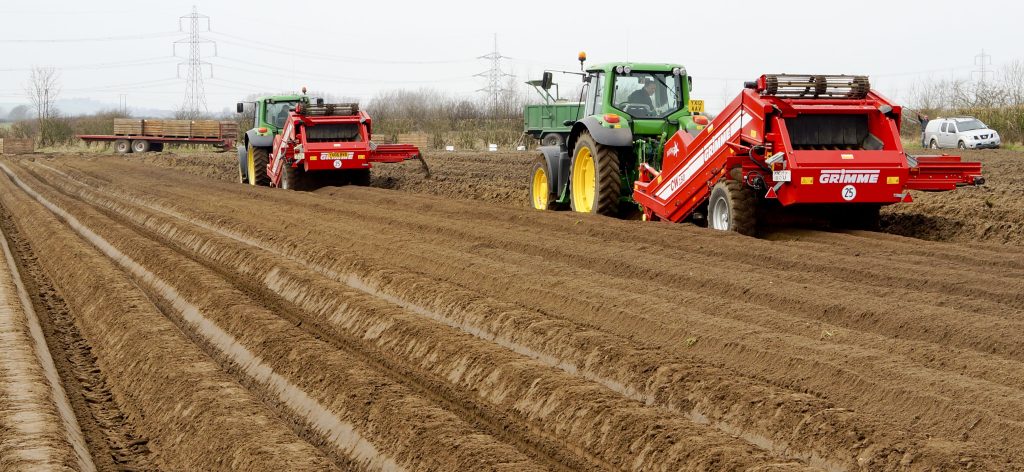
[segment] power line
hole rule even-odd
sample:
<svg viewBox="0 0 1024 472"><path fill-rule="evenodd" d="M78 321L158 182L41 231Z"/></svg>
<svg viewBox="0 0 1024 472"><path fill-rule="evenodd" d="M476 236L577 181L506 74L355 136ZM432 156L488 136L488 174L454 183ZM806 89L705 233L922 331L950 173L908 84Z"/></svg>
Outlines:
<svg viewBox="0 0 1024 472"><path fill-rule="evenodd" d="M375 83L394 84L417 83L437 83L467 79L475 76L468 75L422 80L392 80L380 79L372 77L357 78L351 77L345 77L313 73L303 73L304 77L328 82L343 83ZM250 65L262 68L258 70L218 63L218 67L230 70L241 72L292 79L293 77L290 71L277 67L229 58L224 56L219 56L215 59L222 61L227 61Z"/></svg>
<svg viewBox="0 0 1024 472"><path fill-rule="evenodd" d="M133 40L159 38L176 35L179 32L161 32L159 33L150 33L120 36L93 37L89 38L70 38L48 39L0 39L0 43L52 43L83 42L99 42L112 41Z"/></svg>
<svg viewBox="0 0 1024 472"><path fill-rule="evenodd" d="M178 64L179 76L181 66L186 66L186 90L183 105L183 111L189 118L196 118L208 111L203 85L203 66L209 66L212 78L212 64L201 60L201 45L205 43L214 45L214 55L216 55L216 43L200 36L200 23L205 21L205 32L209 32L210 26L209 17L198 13L197 7L193 5L191 14L179 17L179 29L182 29L183 21L188 23L188 37L174 41L175 53L178 44L187 44L189 48L188 57L186 61Z"/></svg>
<svg viewBox="0 0 1024 472"><path fill-rule="evenodd" d="M488 93L491 97L493 111L497 112L500 96L508 90L502 84L503 78L513 76L503 71L501 62L505 57L500 54L497 41L497 35L495 32L494 37L494 48L492 52L477 58L489 61L491 65L489 69L475 75L477 77L483 77L487 79L487 85L476 91Z"/></svg>
<svg viewBox="0 0 1024 472"><path fill-rule="evenodd" d="M66 66L53 66L63 71L70 70L94 70L152 65L164 64L174 60L174 56L166 56L161 58L139 59L135 60L106 63L101 63L85 64ZM1 68L0 72L18 72L31 71L34 67L25 67L21 68Z"/></svg>
<svg viewBox="0 0 1024 472"><path fill-rule="evenodd" d="M335 61L372 64L417 65L446 64L467 63L476 59L449 59L427 60L396 60L345 56L294 50L278 45L254 40L216 31L210 31L215 35L235 39L242 42L238 42L221 39L223 43L251 49L285 55Z"/></svg>

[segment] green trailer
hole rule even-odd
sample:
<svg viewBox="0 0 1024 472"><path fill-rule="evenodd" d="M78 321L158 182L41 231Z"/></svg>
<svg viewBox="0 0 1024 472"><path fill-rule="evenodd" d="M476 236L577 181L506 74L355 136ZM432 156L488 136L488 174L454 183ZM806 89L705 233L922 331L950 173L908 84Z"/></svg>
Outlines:
<svg viewBox="0 0 1024 472"><path fill-rule="evenodd" d="M542 146L559 146L566 142L572 128L571 123L579 119L580 114L583 110L582 102L569 102L558 97L557 85L552 82L552 72L545 72L543 80L536 80L525 82L529 85L533 86L543 99L545 103L524 105L524 133L540 141ZM550 91L553 86L556 92L553 96Z"/></svg>

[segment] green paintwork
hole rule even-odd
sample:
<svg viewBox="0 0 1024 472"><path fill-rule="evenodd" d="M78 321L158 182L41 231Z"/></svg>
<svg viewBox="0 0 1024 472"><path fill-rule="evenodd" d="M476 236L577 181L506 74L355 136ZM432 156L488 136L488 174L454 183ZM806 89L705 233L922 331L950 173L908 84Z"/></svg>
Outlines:
<svg viewBox="0 0 1024 472"><path fill-rule="evenodd" d="M693 121L689 108L690 93L692 84L684 66L678 64L660 63L612 62L587 66L585 70L589 89L597 84L597 75L602 73L604 78L601 82L601 102L592 108L585 105L581 120L587 116L593 116L605 127L627 127L632 131L633 143L631 147L619 149L620 159L628 163L622 176L622 201L632 202L632 185L639 176L638 163L646 163L660 170L664 143L679 130L698 131L698 127ZM634 118L624 111L613 106L615 79L621 75L615 71L619 66L631 68L631 73L652 72L669 73L678 68L681 94L679 108L664 118ZM617 125L607 123L604 119L604 114L614 114L620 116L620 121ZM558 197L558 203L569 203L569 190L565 189ZM574 142L583 127L575 127L567 142ZM593 97L595 92L588 90L587 97ZM614 80L606 80L610 76Z"/></svg>
<svg viewBox="0 0 1024 472"><path fill-rule="evenodd" d="M559 133L567 135L571 130L571 125L564 125L565 121L576 121L583 110L581 102L555 102L551 103L525 105L524 110L524 132L538 139L549 133Z"/></svg>
<svg viewBox="0 0 1024 472"><path fill-rule="evenodd" d="M280 129L269 120L267 114L267 106L273 104L285 102L295 104L303 103L308 104L309 100L308 96L296 94L297 95L282 95L266 96L258 98L255 102L255 116L253 129L257 130L256 134L260 136L275 135L280 134ZM267 133L261 133L258 132L258 128L267 128Z"/></svg>

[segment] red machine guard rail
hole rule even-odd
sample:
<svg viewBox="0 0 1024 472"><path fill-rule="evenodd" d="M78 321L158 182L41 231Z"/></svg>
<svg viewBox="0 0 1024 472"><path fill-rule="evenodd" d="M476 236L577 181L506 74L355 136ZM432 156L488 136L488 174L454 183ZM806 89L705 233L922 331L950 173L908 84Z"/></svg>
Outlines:
<svg viewBox="0 0 1024 472"><path fill-rule="evenodd" d="M914 158L917 162L917 166L910 169L910 177L907 184L907 189L926 191L943 191L954 190L957 186L974 185L980 185L984 183L981 171L982 166L980 162L962 162L958 156L918 156Z"/></svg>

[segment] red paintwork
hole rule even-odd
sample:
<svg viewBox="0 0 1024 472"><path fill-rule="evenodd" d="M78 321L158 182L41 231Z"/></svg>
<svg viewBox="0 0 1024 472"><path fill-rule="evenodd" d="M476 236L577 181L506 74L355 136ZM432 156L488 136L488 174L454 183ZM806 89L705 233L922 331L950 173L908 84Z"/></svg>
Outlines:
<svg viewBox="0 0 1024 472"><path fill-rule="evenodd" d="M282 132L275 137L271 158L266 170L271 181L271 186L279 186L284 164L301 168L306 171L334 171L372 168L372 163L395 163L419 157L420 152L416 146L404 144L371 144L372 131L372 121L368 114L360 110L353 115L341 116L313 116L300 114L294 111L289 114ZM308 142L305 130L319 124L359 123L359 139L348 142ZM329 153L341 153L346 156L342 158L330 158ZM301 149L302 153L297 153L295 149Z"/></svg>
<svg viewBox="0 0 1024 472"><path fill-rule="evenodd" d="M765 159L779 152L784 153L785 168L792 172L791 182L782 182L775 192L765 192L768 198L776 198L784 206L797 204L852 203L890 204L910 200L909 190L942 191L982 181L980 163L963 163L958 156L918 156L916 167L911 167L903 150L899 132L901 108L873 90L863 99L841 98L799 99L762 95L758 89L745 89L705 129L693 137L683 129L669 139L665 145L661 173L642 163L638 180L634 185L634 198L643 208L647 217L675 221L683 220L708 199L714 186L723 178L733 178L731 170L739 167L739 178L750 184L761 178L769 189L777 185L771 172L764 169ZM806 114L858 114L867 116L868 131L883 143L880 150L822 150L794 149L784 119ZM832 173L846 175L854 182L828 183ZM852 200L845 200L842 194L846 185L854 185L856 193ZM764 146L763 154L751 153L751 147ZM888 113L882 113L879 107L892 107Z"/></svg>

